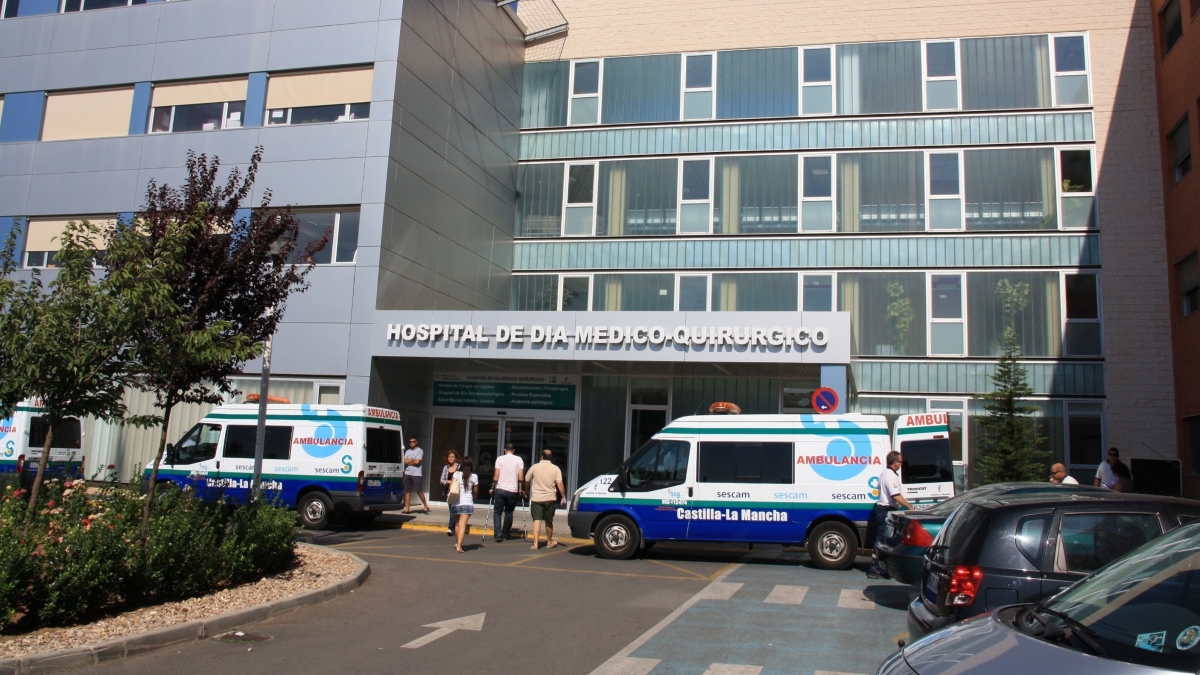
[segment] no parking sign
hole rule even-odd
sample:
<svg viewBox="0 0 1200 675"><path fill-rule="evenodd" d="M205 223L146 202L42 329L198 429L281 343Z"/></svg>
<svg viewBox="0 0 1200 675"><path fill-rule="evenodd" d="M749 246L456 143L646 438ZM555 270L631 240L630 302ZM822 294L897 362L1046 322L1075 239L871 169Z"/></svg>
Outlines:
<svg viewBox="0 0 1200 675"><path fill-rule="evenodd" d="M819 413L826 414L834 412L838 408L839 402L839 397L836 391L828 387L820 387L812 394L811 401L813 409Z"/></svg>

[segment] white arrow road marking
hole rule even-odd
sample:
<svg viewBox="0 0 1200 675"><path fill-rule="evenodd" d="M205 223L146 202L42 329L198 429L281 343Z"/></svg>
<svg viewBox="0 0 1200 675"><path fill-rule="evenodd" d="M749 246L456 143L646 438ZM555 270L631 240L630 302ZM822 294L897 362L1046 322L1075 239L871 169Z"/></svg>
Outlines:
<svg viewBox="0 0 1200 675"><path fill-rule="evenodd" d="M483 626L486 612L474 615L448 620L425 625L426 628L437 628L435 631L401 646L402 648L415 649L424 646L457 630L464 630L481 631Z"/></svg>
<svg viewBox="0 0 1200 675"><path fill-rule="evenodd" d="M764 601L765 603L798 605L802 603L809 589L807 586L780 585L776 585Z"/></svg>

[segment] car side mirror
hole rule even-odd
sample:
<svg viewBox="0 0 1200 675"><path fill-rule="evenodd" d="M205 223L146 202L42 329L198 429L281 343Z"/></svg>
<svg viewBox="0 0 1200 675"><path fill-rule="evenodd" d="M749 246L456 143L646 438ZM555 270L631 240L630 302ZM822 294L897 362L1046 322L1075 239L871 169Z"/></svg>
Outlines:
<svg viewBox="0 0 1200 675"><path fill-rule="evenodd" d="M168 464L173 465L178 464L178 455L175 445L167 443L165 450L165 457Z"/></svg>

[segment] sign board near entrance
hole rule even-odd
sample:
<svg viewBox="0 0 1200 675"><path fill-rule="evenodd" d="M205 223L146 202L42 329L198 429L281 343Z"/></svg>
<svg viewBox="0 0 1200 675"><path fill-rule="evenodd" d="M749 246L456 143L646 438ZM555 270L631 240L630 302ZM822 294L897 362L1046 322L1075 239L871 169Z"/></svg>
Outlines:
<svg viewBox="0 0 1200 675"><path fill-rule="evenodd" d="M576 398L575 377L567 375L487 375L439 374L434 380L433 405L438 406L549 410L574 410Z"/></svg>
<svg viewBox="0 0 1200 675"><path fill-rule="evenodd" d="M406 356L454 358L704 362L815 363L845 364L850 362L850 318L847 312L563 312L376 311L372 343L374 356Z"/></svg>

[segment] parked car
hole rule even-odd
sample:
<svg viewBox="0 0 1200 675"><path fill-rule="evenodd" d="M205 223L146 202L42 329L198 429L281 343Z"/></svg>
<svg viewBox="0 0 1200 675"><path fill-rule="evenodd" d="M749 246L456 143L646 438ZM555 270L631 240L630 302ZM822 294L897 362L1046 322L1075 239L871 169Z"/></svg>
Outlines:
<svg viewBox="0 0 1200 675"><path fill-rule="evenodd" d="M879 559L891 578L905 584L917 584L921 579L925 552L948 518L963 501L982 499L997 495L1008 495L1042 493L1061 494L1068 492L1104 492L1103 488L1089 486L1043 482L1011 482L992 484L978 487L924 510L911 510L895 511L888 514L884 535L877 548Z"/></svg>
<svg viewBox="0 0 1200 675"><path fill-rule="evenodd" d="M1161 537L1114 562L1074 586L1040 603L1011 605L974 618L908 644L883 662L877 675L1006 675L1013 673L1088 673L1092 675L1158 675L1174 672L1200 673L1200 523L1193 523Z"/></svg>
<svg viewBox="0 0 1200 675"><path fill-rule="evenodd" d="M1058 592L1110 562L1185 523L1200 517L1200 502L1147 495L1075 492L1069 495L1047 494L1000 496L963 502L953 513L926 553L919 596L908 606L909 635L917 637L956 622L1012 604L1034 602Z"/></svg>

